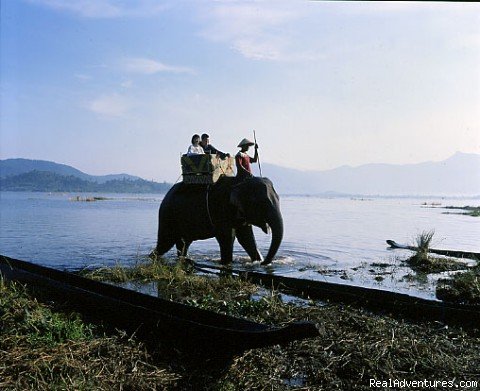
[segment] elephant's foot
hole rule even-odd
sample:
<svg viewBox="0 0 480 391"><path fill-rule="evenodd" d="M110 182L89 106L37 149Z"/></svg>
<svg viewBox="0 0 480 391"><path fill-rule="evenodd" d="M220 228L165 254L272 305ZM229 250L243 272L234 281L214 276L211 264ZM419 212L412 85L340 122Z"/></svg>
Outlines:
<svg viewBox="0 0 480 391"><path fill-rule="evenodd" d="M173 247L174 243L161 242L158 243L154 251L151 253L155 253L158 256L160 256L166 253L167 252Z"/></svg>
<svg viewBox="0 0 480 391"><path fill-rule="evenodd" d="M263 256L257 251L256 250L256 254L255 254L250 258L252 262L263 262L264 260Z"/></svg>

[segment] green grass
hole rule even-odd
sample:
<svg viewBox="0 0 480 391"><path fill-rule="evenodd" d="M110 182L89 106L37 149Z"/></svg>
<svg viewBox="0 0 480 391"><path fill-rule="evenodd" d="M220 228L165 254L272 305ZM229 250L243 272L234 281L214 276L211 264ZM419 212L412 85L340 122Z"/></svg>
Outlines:
<svg viewBox="0 0 480 391"><path fill-rule="evenodd" d="M22 285L5 282L0 276L0 390L70 390L153 389L174 383L176 377L166 366L160 368L148 362L153 360L141 344L119 334L107 336L99 327L83 322L78 314L62 311L57 306L40 303L30 295L29 291Z"/></svg>
<svg viewBox="0 0 480 391"><path fill-rule="evenodd" d="M221 278L210 278L207 276L200 276L195 274L193 269L188 262L181 262L174 265L170 265L166 264L160 260L155 259L137 263L133 266L128 268L117 265L111 268L102 268L97 270L81 272L83 276L101 281L108 281L114 283L120 284L132 281L143 283L152 281L156 282L159 291L164 298L180 302L186 302L190 300L196 300L199 296L203 299L209 297L215 300L221 300L234 302L245 300L249 300L252 294L258 290L257 286L251 283L247 283L227 275Z"/></svg>
<svg viewBox="0 0 480 391"><path fill-rule="evenodd" d="M29 299L23 286L19 285L12 285L8 290L3 280L0 280L0 307L1 321L0 325L4 332L11 333L18 333L26 336L26 342L33 347L43 345L52 346L69 341L79 341L91 339L93 334L93 328L83 323L77 313L60 313L52 312L49 307Z"/></svg>
<svg viewBox="0 0 480 391"><path fill-rule="evenodd" d="M480 267L478 264L473 269L460 273L454 275L450 278L440 280L436 289L436 294L439 299L447 301L467 304L480 305Z"/></svg>

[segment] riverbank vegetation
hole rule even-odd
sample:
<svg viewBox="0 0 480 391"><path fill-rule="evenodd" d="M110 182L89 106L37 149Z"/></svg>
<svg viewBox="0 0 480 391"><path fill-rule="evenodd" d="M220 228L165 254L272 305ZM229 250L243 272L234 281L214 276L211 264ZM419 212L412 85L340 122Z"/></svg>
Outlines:
<svg viewBox="0 0 480 391"><path fill-rule="evenodd" d="M53 172L33 170L22 174L0 178L0 188L4 191L27 191L50 192L87 192L110 193L166 193L172 185L165 182L159 183L142 179L114 179L101 183L89 180L82 179L73 175L61 175Z"/></svg>
<svg viewBox="0 0 480 391"><path fill-rule="evenodd" d="M479 217L480 215L480 206L465 206L461 207L453 206L446 206L445 209L454 210L459 211L457 212L444 212L444 214L457 214L468 215L474 217Z"/></svg>
<svg viewBox="0 0 480 391"><path fill-rule="evenodd" d="M416 272L425 275L435 273L452 272L448 278L442 278L438 280L436 288L436 295L438 299L450 302L475 305L480 305L480 262L477 260L475 265L467 264L465 261L447 257L435 257L428 253L435 231L427 231L418 235L416 239L416 252L409 258L405 262Z"/></svg>
<svg viewBox="0 0 480 391"><path fill-rule="evenodd" d="M416 250L414 254L405 261L414 271L425 274L438 273L449 271L462 270L466 269L466 264L451 258L447 258L433 257L429 252L430 247L435 231L425 231L419 234L415 239L415 246Z"/></svg>
<svg viewBox="0 0 480 391"><path fill-rule="evenodd" d="M16 284L0 283L0 389L13 390L81 389L190 390L286 390L291 389L370 390L370 380L407 379L412 380L435 379L480 380L480 330L443 326L437 322L414 323L384 314L377 314L344 305L306 301L301 305L283 299L282 294L229 276L197 275L187 264L169 265L160 260L140 262L132 268L117 267L83 272L93 278L112 281L118 284L155 282L158 294L167 298L211 310L270 324L284 324L297 320L307 320L317 323L319 337L279 346L250 350L227 360L206 359L201 361L189 358L189 354L165 349L161 345L150 351L133 336L122 335L119 331L112 333L83 321L79 315L72 314L56 303L43 304L33 299L27 290Z"/></svg>
<svg viewBox="0 0 480 391"><path fill-rule="evenodd" d="M468 304L480 306L480 266L478 263L477 265L464 272L454 274L449 279L441 279L438 283L436 290L436 294L438 298L445 301Z"/></svg>

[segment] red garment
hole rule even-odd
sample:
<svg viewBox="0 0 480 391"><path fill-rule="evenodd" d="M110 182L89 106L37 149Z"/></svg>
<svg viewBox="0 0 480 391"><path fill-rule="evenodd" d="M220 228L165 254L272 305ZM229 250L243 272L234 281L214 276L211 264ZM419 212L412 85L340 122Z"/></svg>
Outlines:
<svg viewBox="0 0 480 391"><path fill-rule="evenodd" d="M244 172L245 169L248 173L252 174L252 172L250 164L250 158L248 154L240 152L239 151L235 157L235 158L237 169L237 176L245 176L247 175L245 171Z"/></svg>

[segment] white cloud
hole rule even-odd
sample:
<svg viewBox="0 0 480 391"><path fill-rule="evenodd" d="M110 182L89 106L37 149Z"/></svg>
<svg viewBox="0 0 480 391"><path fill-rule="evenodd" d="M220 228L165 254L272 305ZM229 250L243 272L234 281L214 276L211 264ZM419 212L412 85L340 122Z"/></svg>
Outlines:
<svg viewBox="0 0 480 391"><path fill-rule="evenodd" d="M131 107L131 104L127 98L116 93L110 94L105 94L98 97L88 104L87 107L90 110L98 114L109 117L123 117L128 111Z"/></svg>
<svg viewBox="0 0 480 391"><path fill-rule="evenodd" d="M325 58L324 50L338 52L336 46L344 31L348 32L350 28L339 25L333 30L329 23L329 18L337 18L342 15L357 21L364 17L392 18L393 25L410 17L415 18L422 17L425 23L432 23L432 18L439 19L443 24L452 19L451 23L456 23L458 17L463 19L468 15L471 20L479 9L478 5L467 3L433 3L411 2L329 2L278 0L246 0L242 1L220 0L213 2L202 2L198 10L203 19L204 25L200 34L211 41L225 43L245 57L251 59L277 61L302 61L321 60ZM469 37L462 37L463 41L458 44L467 47L472 47L477 44L478 29ZM330 45L326 37L330 37L336 45ZM377 20L372 20L372 31L376 26ZM358 43L347 45L354 50ZM338 34L330 36L335 30ZM308 33L320 33L316 36ZM446 16L444 21L441 16Z"/></svg>
<svg viewBox="0 0 480 391"><path fill-rule="evenodd" d="M153 60L146 58L127 58L122 61L120 65L121 69L127 72L141 74L149 75L158 73L162 72L179 73L188 73L192 74L194 73L193 69L187 67L166 65L166 64Z"/></svg>
<svg viewBox="0 0 480 391"><path fill-rule="evenodd" d="M295 2L248 1L242 2L215 2L211 7L199 9L207 23L200 35L212 41L228 43L234 49L247 58L262 60L289 61L300 55L292 49L292 38L286 26L291 22L301 17L304 13L306 8Z"/></svg>
<svg viewBox="0 0 480 391"><path fill-rule="evenodd" d="M108 18L131 17L149 17L165 10L169 6L164 2L161 3L155 0L137 0L135 1L121 0L35 0L27 0L31 3L50 8L59 11L69 12L83 17L92 18Z"/></svg>

